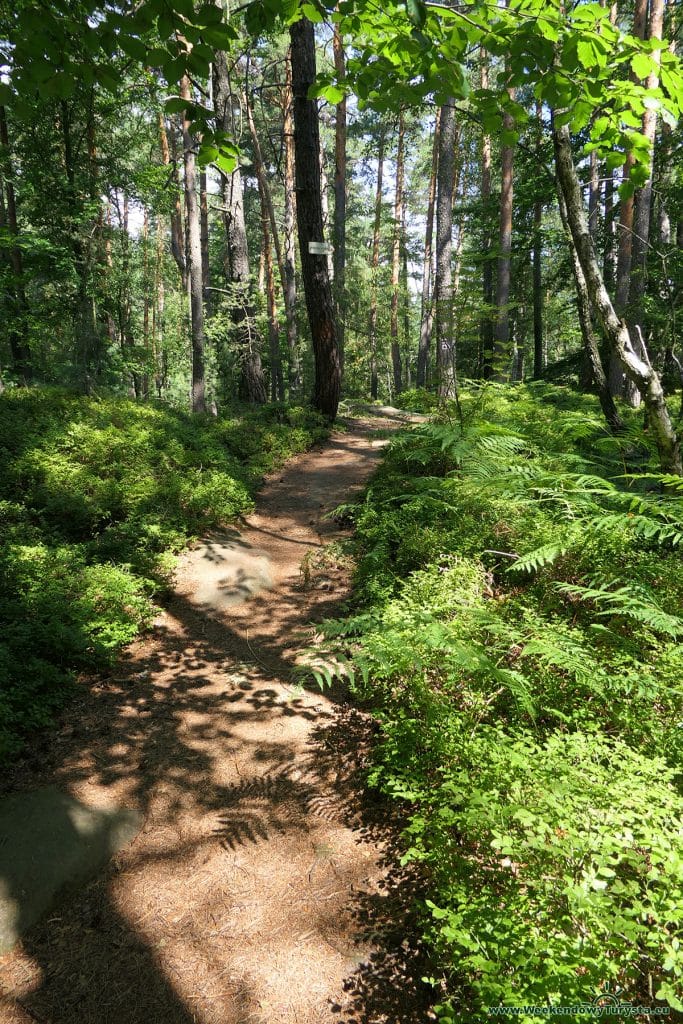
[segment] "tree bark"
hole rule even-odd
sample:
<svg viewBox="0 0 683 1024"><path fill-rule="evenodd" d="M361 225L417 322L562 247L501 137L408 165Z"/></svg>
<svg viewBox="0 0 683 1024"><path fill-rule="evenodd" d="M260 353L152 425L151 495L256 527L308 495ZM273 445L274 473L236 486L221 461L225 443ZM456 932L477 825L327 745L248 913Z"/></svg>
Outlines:
<svg viewBox="0 0 683 1024"><path fill-rule="evenodd" d="M257 404L267 401L267 392L261 362L260 348L261 342L256 327L256 312L251 291L251 283L244 208L242 173L238 164L230 174L222 174L222 201L227 251L227 276L231 287L230 312L236 335L240 364L239 397L244 401ZM218 51L215 55L213 69L214 105L218 127L225 132L233 131L233 105L235 101L231 88L226 53Z"/></svg>
<svg viewBox="0 0 683 1024"><path fill-rule="evenodd" d="M335 199L333 240L334 248L334 289L337 315L339 352L341 371L343 376L345 340L345 281L346 259L346 217L347 169L346 146L347 124L347 101L345 95L336 106L335 125L335 161L334 194ZM345 58L342 36L336 23L333 35L333 50L336 78L342 84L345 79Z"/></svg>
<svg viewBox="0 0 683 1024"><path fill-rule="evenodd" d="M534 345L534 379L541 379L544 368L543 319L542 255L542 226L543 204L541 198L537 197L534 204L534 226L532 256L533 327ZM538 129L537 147L539 162L541 158L542 108L541 102L537 100L536 109L536 114Z"/></svg>
<svg viewBox="0 0 683 1024"><path fill-rule="evenodd" d="M204 354L203 279L200 218L198 197L195 152L195 142L190 133L190 120L186 111L183 115L183 156L185 201L187 224L187 251L186 260L189 272L192 358L192 380L191 393L192 411L196 413L206 413ZM189 78L185 74L180 83L180 96L189 103L193 100Z"/></svg>
<svg viewBox="0 0 683 1024"><path fill-rule="evenodd" d="M287 347L289 359L289 390L290 400L298 396L301 390L301 370L298 343L296 312L297 293L296 282L295 246L296 204L293 109L291 58L289 51L286 60L286 77L282 100L284 147L284 257L285 275L284 300L286 319Z"/></svg>
<svg viewBox="0 0 683 1024"><path fill-rule="evenodd" d="M624 429L622 420L616 407L602 362L599 349L599 341L593 326L589 289L569 224L566 205L563 192L558 182L558 194L560 213L570 251L577 298L577 309L585 353L590 369L591 380L597 392L602 411L612 433L619 433ZM589 232L593 241L589 218Z"/></svg>
<svg viewBox="0 0 683 1024"><path fill-rule="evenodd" d="M285 402L284 384L280 351L279 328L275 290L275 282L271 238L271 228L268 208L263 192L260 192L264 263L265 289L267 304L271 377L271 401Z"/></svg>
<svg viewBox="0 0 683 1024"><path fill-rule="evenodd" d="M482 267L482 288L483 310L480 327L481 356L480 361L482 376L489 380L493 374L494 334L494 326L492 317L494 293L493 288L493 265L491 257L492 240L491 223L491 174L492 160L491 137L485 132L482 136L481 175L481 200L483 224ZM488 54L482 48L481 57L481 89L486 90L489 86L489 77Z"/></svg>
<svg viewBox="0 0 683 1024"><path fill-rule="evenodd" d="M368 335L370 355L370 392L372 401L378 398L377 343L377 294L378 284L377 280L379 265L381 225L382 197L385 140L384 127L381 126L378 148L378 161L373 230L373 240L371 266L371 292Z"/></svg>
<svg viewBox="0 0 683 1024"><path fill-rule="evenodd" d="M402 388L402 370L399 340L399 287L403 224L404 218L405 120L403 110L399 113L394 204L394 219L392 245L390 325L391 351L394 395L398 395Z"/></svg>
<svg viewBox="0 0 683 1024"><path fill-rule="evenodd" d="M436 266L434 296L436 327L436 347L439 396L446 397L452 393L455 382L453 339L453 302L451 258L452 252L452 221L456 174L455 153L457 133L455 101L451 99L441 107L438 165L437 175L436 244Z"/></svg>
<svg viewBox="0 0 683 1024"><path fill-rule="evenodd" d="M173 157L172 159L164 116L160 111L158 117L158 126L162 163L171 168L174 193L173 207L170 218L171 230L171 252L181 278L183 290L187 291L187 271L185 257L183 237L182 208L180 197L180 187L178 175L178 165L175 141L175 130L172 128L172 141Z"/></svg>
<svg viewBox="0 0 683 1024"><path fill-rule="evenodd" d="M635 328L640 327L643 335L647 335L643 304L645 294L647 257L649 245L653 190L652 180L654 147L656 134L657 114L655 110L646 109L643 115L642 133L648 140L651 146L647 181L635 195L631 268L631 277L629 291L628 323L633 336L637 333ZM649 40L661 40L663 31L664 5L663 0L651 0L649 17L648 36ZM652 71L646 80L646 89L655 91L659 85L658 71ZM653 50L651 57L658 65L661 57L661 50Z"/></svg>
<svg viewBox="0 0 683 1024"><path fill-rule="evenodd" d="M315 371L313 403L315 408L332 421L336 417L339 401L341 377L334 306L326 256L309 253L309 242L323 242L323 223L320 166L320 142L317 103L307 95L316 78L315 40L313 23L303 16L290 27L291 48L297 203L297 221L300 255L308 318L312 337Z"/></svg>
<svg viewBox="0 0 683 1024"><path fill-rule="evenodd" d="M600 323L611 352L615 354L627 375L640 391L648 413L648 423L658 450L661 468L664 473L683 475L680 441L672 424L659 376L650 363L645 349L640 355L633 347L626 323L619 317L606 289L589 230L581 193L581 188L572 153L568 125L559 126L554 123L553 136L558 181L566 207L568 224L586 282L591 305Z"/></svg>
<svg viewBox="0 0 683 1024"><path fill-rule="evenodd" d="M629 301L633 243L634 195L621 198L617 245L617 258L615 306L618 316L623 316L626 312ZM614 356L610 359L609 379L612 395L623 397L631 406L637 407L640 402L640 396L633 383L624 372L619 360ZM633 35L640 39L646 37L648 0L635 0L633 22ZM635 161L632 154L628 153L623 169L622 182L628 181ZM632 73L631 79L637 81ZM638 344L637 338L635 344L637 350Z"/></svg>
<svg viewBox="0 0 683 1024"><path fill-rule="evenodd" d="M209 239L209 226L207 184L207 174L203 169L199 176L200 204L200 220L201 238L203 295L205 310L208 316L210 310L211 301L210 290Z"/></svg>
<svg viewBox="0 0 683 1024"><path fill-rule="evenodd" d="M514 145L503 144L501 148L501 186L499 236L499 249L497 271L496 300L496 312L493 377L498 380L505 380L509 377L508 369L511 356L510 347L510 318L509 311L511 280L512 223L513 209ZM503 115L503 130L508 132L514 130L514 120L511 114L506 111ZM515 97L511 89L510 96Z"/></svg>
<svg viewBox="0 0 683 1024"><path fill-rule="evenodd" d="M429 356L433 319L433 304L431 294L431 288L433 249L433 236L439 142L439 129L440 119L438 109L435 118L426 220L424 252L422 274L421 312L420 333L417 363L416 384L418 388L426 386L428 372Z"/></svg>
<svg viewBox="0 0 683 1024"><path fill-rule="evenodd" d="M3 157L0 163L0 191L2 195L2 227L6 227L12 240L12 244L7 257L12 281L8 286L6 302L8 318L8 334L14 371L20 383L29 384L33 376L33 371L28 339L28 329L27 318L29 310L24 285L24 273L22 253L18 243L19 234L15 192L14 187L14 173L10 145L8 126L5 108L0 105L0 143L3 148Z"/></svg>

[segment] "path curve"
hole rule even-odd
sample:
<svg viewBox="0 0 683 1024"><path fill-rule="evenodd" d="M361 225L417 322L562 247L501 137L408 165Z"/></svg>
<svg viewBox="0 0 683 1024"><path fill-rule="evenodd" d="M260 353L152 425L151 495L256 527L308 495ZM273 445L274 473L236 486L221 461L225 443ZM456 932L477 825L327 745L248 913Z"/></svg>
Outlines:
<svg viewBox="0 0 683 1024"><path fill-rule="evenodd" d="M381 844L354 831L340 808L339 770L320 757L319 728L332 721L334 707L329 695L292 691L293 668L305 624L335 613L349 588L344 562L322 553L340 529L324 515L352 495L374 470L384 442L372 437L378 424L354 423L268 480L258 499L256 511L242 527L216 532L181 559L176 593L156 623L153 636L133 646L112 674L94 686L52 741L42 770L32 769L26 784L54 781L88 806L118 805L139 810L144 823L136 839L116 856L107 873L29 932L21 946L0 960L0 1019L8 1024L33 1021L63 1024L329 1024L339 1021L346 999L343 984L372 950L360 937L350 909L360 894L376 892L381 876Z"/></svg>

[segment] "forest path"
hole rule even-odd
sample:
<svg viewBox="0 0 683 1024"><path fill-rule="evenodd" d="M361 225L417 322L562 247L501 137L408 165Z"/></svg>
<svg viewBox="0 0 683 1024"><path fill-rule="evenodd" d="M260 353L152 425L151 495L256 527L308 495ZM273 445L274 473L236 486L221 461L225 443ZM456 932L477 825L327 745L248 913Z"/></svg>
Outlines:
<svg viewBox="0 0 683 1024"><path fill-rule="evenodd" d="M344 535L324 514L350 497L374 470L384 442L376 437L377 427L396 426L379 420L372 423L356 421L267 481L245 526L218 531L181 558L175 593L156 623L153 635L133 646L108 678L101 679L68 716L60 733L18 781L20 789L55 783L89 808L125 807L137 810L144 822L136 838L115 856L107 871L31 929L13 952L0 959L0 1021L15 1024L307 1024L404 1019L397 1009L367 1008L368 994L384 971L384 986L413 1021L407 982L377 960L375 935L361 935L357 907L384 899L387 878L382 831L367 828L347 798L345 785L363 755L352 736L360 717L340 696L293 689L293 670L306 624L337 613L349 587L348 571L331 542ZM359 746L367 736L366 723L358 728Z"/></svg>

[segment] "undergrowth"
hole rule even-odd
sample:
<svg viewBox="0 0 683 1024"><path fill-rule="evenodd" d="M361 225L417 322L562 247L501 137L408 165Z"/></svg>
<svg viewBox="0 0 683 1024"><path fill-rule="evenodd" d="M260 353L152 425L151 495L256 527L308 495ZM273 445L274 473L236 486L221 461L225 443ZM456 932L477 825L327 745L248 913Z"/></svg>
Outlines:
<svg viewBox="0 0 683 1024"><path fill-rule="evenodd" d="M30 730L45 725L68 696L75 673L103 665L150 623L153 612L152 597L167 585L176 553L194 536L251 509L253 492L264 474L323 435L321 423L307 411L273 406L257 411L242 410L219 418L193 417L169 408L114 398L82 398L62 390L13 390L0 395L0 622L0 761L17 752Z"/></svg>
<svg viewBox="0 0 683 1024"><path fill-rule="evenodd" d="M594 399L548 385L506 388L491 385L464 391L462 422L447 415L397 436L362 503L338 511L355 519L359 556L356 579L359 606L350 618L325 624L323 644L310 654L311 669L322 684L337 676L349 679L359 697L374 706L382 728L370 781L406 807L405 859L423 863L430 891L422 907L423 932L435 955L436 1014L442 1022L489 1021L492 1007L516 1007L519 1020L535 1019L522 1008L588 1005L607 991L624 1003L683 1012L683 800L680 787L683 752L683 572L683 486L651 469L651 451L639 421L617 439L606 433Z"/></svg>

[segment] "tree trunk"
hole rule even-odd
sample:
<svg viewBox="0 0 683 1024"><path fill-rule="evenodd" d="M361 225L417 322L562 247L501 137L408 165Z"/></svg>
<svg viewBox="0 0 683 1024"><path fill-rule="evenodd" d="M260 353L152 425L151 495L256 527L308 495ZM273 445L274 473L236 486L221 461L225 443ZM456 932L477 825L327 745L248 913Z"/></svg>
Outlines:
<svg viewBox="0 0 683 1024"><path fill-rule="evenodd" d="M260 194L263 243L265 288L267 305L269 339L269 347L271 374L271 402L279 401L284 402L285 398L281 359L280 354L279 327L277 311L269 212L262 190Z"/></svg>
<svg viewBox="0 0 683 1024"><path fill-rule="evenodd" d="M590 369L591 380L596 389L601 407L608 425L613 433L619 433L624 429L622 421L611 394L606 374L602 362L599 349L599 341L593 326L589 289L569 224L566 205L561 187L558 183L558 194L560 213L570 251L577 298L577 309L585 353ZM589 219L589 232L592 236Z"/></svg>
<svg viewBox="0 0 683 1024"><path fill-rule="evenodd" d="M543 204L541 199L537 197L534 204L534 227L532 257L533 327L534 345L534 379L541 379L544 368L543 321L542 253L542 224ZM539 162L541 157L542 106L538 100L535 108L538 127L538 136L537 145Z"/></svg>
<svg viewBox="0 0 683 1024"><path fill-rule="evenodd" d="M14 172L12 161L6 112L4 106L0 106L0 143L3 148L3 157L0 163L0 191L2 195L2 227L7 229L12 240L12 244L9 250L8 261L12 279L7 291L7 300L8 332L13 368L20 383L26 384L31 381L33 374L28 338L28 305L24 285L24 276L22 252L18 244L19 233L14 184Z"/></svg>
<svg viewBox="0 0 683 1024"><path fill-rule="evenodd" d="M657 446L662 472L683 475L680 441L673 427L659 376L650 363L645 349L642 356L634 350L626 323L619 318L605 286L589 230L580 184L573 157L568 126L554 124L553 131L557 176L563 199L566 205L567 220L585 279L591 303L611 351L617 356L626 373L640 391L647 410L649 427Z"/></svg>
<svg viewBox="0 0 683 1024"><path fill-rule="evenodd" d="M296 204L294 141L291 58L289 52L286 61L286 78L282 101L283 111L284 157L284 254L285 276L284 299L286 318L287 346L289 361L289 390L290 400L298 396L301 390L301 370L298 343L296 312L297 293L296 284L295 241Z"/></svg>
<svg viewBox="0 0 683 1024"><path fill-rule="evenodd" d="M497 269L495 339L494 348L494 377L498 380L507 380L509 373L510 353L510 325L509 306L510 300L513 200L514 145L503 144L501 148L501 185L498 264ZM514 120L511 114L506 111L503 115L503 132L514 131ZM509 95L514 98L513 90Z"/></svg>
<svg viewBox="0 0 683 1024"><path fill-rule="evenodd" d="M618 316L623 316L626 312L629 300L632 258L634 206L634 196L630 195L620 200L620 213L617 246L617 258L615 306ZM620 361L613 355L610 360L609 379L612 394L623 398L634 407L640 404L640 396L632 381L623 371ZM648 0L635 0L633 22L633 35L643 40L646 36ZM622 181L628 181L635 162L632 154L628 153L623 170ZM635 346L637 350L638 343L636 338ZM631 79L637 81L632 73Z"/></svg>
<svg viewBox="0 0 683 1024"><path fill-rule="evenodd" d="M239 398L251 403L264 403L268 397L261 363L260 340L256 327L256 312L252 298L248 248L244 212L243 186L241 170L238 164L230 174L222 174L222 201L227 251L227 276L231 287L230 312L236 335L240 362ZM215 54L213 69L214 105L218 127L225 132L233 131L233 105L235 101L231 88L226 54L219 51Z"/></svg>
<svg viewBox="0 0 683 1024"><path fill-rule="evenodd" d="M391 350L394 395L398 395L402 387L402 370L399 340L399 287L403 221L404 217L404 174L405 122L403 110L399 113L394 206L394 220L392 246L390 324Z"/></svg>
<svg viewBox="0 0 683 1024"><path fill-rule="evenodd" d="M452 220L455 186L455 151L457 134L455 101L451 99L441 107L437 184L436 230L437 237L436 250L436 268L434 293L436 328L436 347L439 396L445 397L451 394L455 383L453 339L453 307L451 258L452 250Z"/></svg>
<svg viewBox="0 0 683 1024"><path fill-rule="evenodd" d="M320 145L317 103L307 95L316 78L315 40L313 23L303 16L290 27L294 113L297 204L297 220L300 254L308 318L312 337L315 371L313 404L323 415L333 420L337 414L341 379L335 315L326 257L309 252L310 242L323 242L323 222L320 171Z"/></svg>
<svg viewBox="0 0 683 1024"><path fill-rule="evenodd" d="M426 220L424 253L422 275L421 312L421 321L417 365L416 384L418 388L426 387L433 317L433 305L430 286L432 274L434 213L435 209L437 167L439 147L439 111L437 110L435 121Z"/></svg>
<svg viewBox="0 0 683 1024"><path fill-rule="evenodd" d="M347 101L345 95L336 106L335 127L335 161L334 194L335 200L333 245L334 243L334 284L338 329L338 340L341 371L343 376L345 339L345 279L346 257L346 197L347 187L346 180L347 170L346 147L347 119ZM338 25L335 23L333 35L333 49L336 78L341 84L345 79L345 60L343 43Z"/></svg>
<svg viewBox="0 0 683 1024"><path fill-rule="evenodd" d="M189 272L192 356L192 385L191 392L192 412L199 413L206 413L204 357L203 282L200 217L198 197L195 152L195 142L190 133L190 119L186 111L183 116L183 155L185 202L187 222L187 251L186 260ZM185 74L180 83L180 96L189 103L193 100L189 78Z"/></svg>
<svg viewBox="0 0 683 1024"><path fill-rule="evenodd" d="M185 259L183 236L182 210L178 172L178 165L175 140L175 130L172 128L172 138L173 160L171 155L165 121L163 114L159 111L158 118L158 126L160 145L163 164L172 168L172 181L174 192L173 207L170 220L171 228L171 252L180 274L183 290L187 291L187 271Z"/></svg>
<svg viewBox="0 0 683 1024"><path fill-rule="evenodd" d="M200 199L200 218L201 240L203 294L206 313L209 315L210 309L210 283L209 248L209 229L207 183L207 174L203 169L199 177Z"/></svg>
<svg viewBox="0 0 683 1024"><path fill-rule="evenodd" d="M651 146L647 181L635 195L630 287L629 291L628 322L633 336L637 334L636 328L640 326L643 336L647 335L643 306L646 284L646 269L649 244L653 189L652 182L653 158L657 120L657 110L646 109L643 115L642 133L648 140ZM649 40L661 40L663 31L664 5L663 0L651 0L650 5L648 36ZM659 76L657 71L652 71L646 80L646 88L651 92L659 87ZM653 50L652 59L658 64L661 56L661 50Z"/></svg>
<svg viewBox="0 0 683 1024"><path fill-rule="evenodd" d="M378 162L373 229L373 242L371 268L371 291L368 338L371 364L370 369L371 374L370 389L371 399L376 400L378 396L377 345L377 296L378 284L377 280L379 264L381 225L382 196L385 136L383 126L380 130L378 150Z"/></svg>
<svg viewBox="0 0 683 1024"><path fill-rule="evenodd" d="M494 328L492 316L494 295L493 288L493 265L491 257L492 240L491 223L491 172L492 160L491 137L485 132L482 136L481 191L481 203L484 228L482 250L482 289L483 309L480 328L481 351L480 364L482 375L486 380L493 376ZM482 48L481 59L481 90L489 89L489 78L488 55Z"/></svg>

